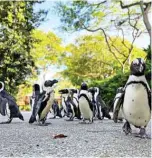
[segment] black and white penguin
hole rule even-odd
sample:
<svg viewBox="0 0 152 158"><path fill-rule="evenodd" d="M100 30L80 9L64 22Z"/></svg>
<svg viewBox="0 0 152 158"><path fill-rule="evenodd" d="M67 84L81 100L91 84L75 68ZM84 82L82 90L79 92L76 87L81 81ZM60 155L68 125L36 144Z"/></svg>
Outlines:
<svg viewBox="0 0 152 158"><path fill-rule="evenodd" d="M31 117L29 121L29 123L32 123L36 121L36 118L38 114L38 122L43 125L45 125L45 122L47 118L47 116L54 101L54 93L55 93L54 91L55 83L59 82L56 80L48 80L44 82L43 87L43 92L38 95L38 99L36 99L34 100L33 109Z"/></svg>
<svg viewBox="0 0 152 158"><path fill-rule="evenodd" d="M69 89L72 91L72 95L73 101L76 106L77 108L79 103L78 100L79 90L77 89Z"/></svg>
<svg viewBox="0 0 152 158"><path fill-rule="evenodd" d="M59 90L59 94L60 92L62 96L62 105L67 117L69 117L69 121L73 121L74 117L78 117L76 118L80 119L80 116L78 112L78 108L74 102L73 101L73 93L71 89L61 89L63 90Z"/></svg>
<svg viewBox="0 0 152 158"><path fill-rule="evenodd" d="M116 95L113 102L113 113L114 113L116 106L120 96L121 96L124 91L123 92L123 87L119 87L116 92ZM120 108L118 115L118 120L122 122L124 117L123 116L122 108Z"/></svg>
<svg viewBox="0 0 152 158"><path fill-rule="evenodd" d="M83 120L84 124L85 122L85 120L89 120L90 123L93 123L93 107L92 100L92 96L88 90L88 87L86 83L82 83L81 86L79 96L79 106L80 110Z"/></svg>
<svg viewBox="0 0 152 158"><path fill-rule="evenodd" d="M53 118L56 118L57 115L59 117L62 118L61 110L59 106L57 101L55 99L52 105L52 108L54 116Z"/></svg>
<svg viewBox="0 0 152 158"><path fill-rule="evenodd" d="M151 116L151 94L149 86L147 82L144 74L146 66L144 60L140 58L136 58L138 59L133 60L130 67L131 73L127 82L124 88L124 95L121 95L121 98L118 100L120 100L116 106L116 110L114 114L114 121L117 122L118 112L120 108L120 107L122 103L122 109L124 117L126 120L126 121L123 127L123 131L127 134L131 133L132 130L131 129L130 124L134 125L135 127L140 129L140 132L135 136L142 137L147 137L145 128L150 120Z"/></svg>
<svg viewBox="0 0 152 158"><path fill-rule="evenodd" d="M6 116L7 114L8 118L8 121L4 122L1 122L1 124L7 123L11 123L12 119L14 118L18 118L22 120L23 122L24 120L23 115L21 113L17 104L16 103L14 98L9 94L8 94L6 90L4 90L4 83L2 82L0 82L0 112L2 116Z"/></svg>
<svg viewBox="0 0 152 158"><path fill-rule="evenodd" d="M67 89L62 89L60 90L59 91L60 95L61 93L61 103L64 113L64 115L68 117L69 114L68 109L66 103L67 99L70 94L69 95L69 90Z"/></svg>
<svg viewBox="0 0 152 158"><path fill-rule="evenodd" d="M92 87L90 88L89 89L89 90L92 94L93 100L92 100L94 107L94 117L95 117L101 120L104 119L105 116L106 118L111 119L111 117L109 113L109 111L105 103L102 99L100 89L97 87Z"/></svg>
<svg viewBox="0 0 152 158"><path fill-rule="evenodd" d="M78 95L79 97L79 90L77 89L70 89L70 90L72 94L72 98L73 102L76 107L75 109L76 113L76 117L79 119L81 119L81 114L79 106Z"/></svg>
<svg viewBox="0 0 152 158"><path fill-rule="evenodd" d="M30 99L30 103L32 110L32 114L30 118L29 123L32 123L36 121L37 120L36 117L38 113L39 107L40 109L40 103L38 108L37 104L40 98L40 85L38 84L34 84L33 87L33 93Z"/></svg>

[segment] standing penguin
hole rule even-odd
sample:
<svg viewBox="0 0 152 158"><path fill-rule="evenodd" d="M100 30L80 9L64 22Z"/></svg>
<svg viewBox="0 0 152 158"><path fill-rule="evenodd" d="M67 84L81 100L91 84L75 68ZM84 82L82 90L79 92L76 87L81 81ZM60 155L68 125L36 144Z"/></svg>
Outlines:
<svg viewBox="0 0 152 158"><path fill-rule="evenodd" d="M61 101L62 107L64 111L64 115L68 117L69 114L68 109L66 103L67 100L69 95L69 90L67 89L62 89L60 90L59 91L60 95L61 93Z"/></svg>
<svg viewBox="0 0 152 158"><path fill-rule="evenodd" d="M9 94L8 94L6 90L4 90L4 83L2 82L0 82L0 113L4 116L8 115L6 116L8 116L8 121L4 122L2 122L2 124L7 123L11 123L12 119L15 118L20 118L18 119L24 120L24 119L21 113L17 104L16 103L14 98Z"/></svg>
<svg viewBox="0 0 152 158"><path fill-rule="evenodd" d="M116 92L116 95L113 102L113 113L114 113L117 103L119 99L119 98L123 92L123 87L119 87ZM123 120L123 115L121 107L118 114L118 120L122 122Z"/></svg>
<svg viewBox="0 0 152 158"><path fill-rule="evenodd" d="M66 113L67 117L71 118L69 120L69 121L73 121L74 117L78 117L76 118L80 119L80 115L78 113L78 109L77 105L73 102L73 93L71 89L63 89L59 91L62 95L62 105Z"/></svg>
<svg viewBox="0 0 152 158"><path fill-rule="evenodd" d="M94 107L94 116L101 120L105 118L103 117L109 118L107 119L111 119L111 117L109 113L109 109L107 107L105 103L102 99L101 96L101 92L99 88L97 87L93 87L89 88L89 90L92 94L93 99L92 100Z"/></svg>
<svg viewBox="0 0 152 158"><path fill-rule="evenodd" d="M57 101L55 99L52 105L52 108L54 116L53 118L56 118L57 115L59 117L62 118L61 111Z"/></svg>
<svg viewBox="0 0 152 158"><path fill-rule="evenodd" d="M30 103L32 110L32 114L30 118L29 123L32 123L36 121L36 117L39 109L40 107L37 106L37 103L40 97L40 88L39 84L34 84L33 87L33 93L30 99Z"/></svg>
<svg viewBox="0 0 152 158"><path fill-rule="evenodd" d="M33 110L31 117L29 121L29 123L32 123L37 120L36 119L37 113L39 117L39 120L38 118L39 123L42 123L42 125L45 125L45 123L47 116L54 101L54 89L55 83L59 82L56 80L48 80L44 82L43 88L43 92L39 94L37 100L36 98L34 103Z"/></svg>
<svg viewBox="0 0 152 158"><path fill-rule="evenodd" d="M131 72L131 74L124 88L124 92L120 97L118 103L117 101L116 109L114 113L114 121L117 122L118 113L121 105L122 105L122 109L124 117L126 120L126 121L123 127L123 131L124 131L126 135L130 133L131 133L132 130L131 129L130 124L134 125L135 127L140 129L140 132L135 136L142 137L146 137L146 131L145 129L151 117L151 94L149 86L147 82L144 74L146 66L144 60L140 58L138 58L132 61L130 68Z"/></svg>
<svg viewBox="0 0 152 158"><path fill-rule="evenodd" d="M102 110L101 100L102 100L100 95L100 91L98 87L91 87L91 89L90 87L88 91L92 94L92 102L94 106L94 117L100 119L100 120L103 119L103 115Z"/></svg>
<svg viewBox="0 0 152 158"><path fill-rule="evenodd" d="M79 106L78 96L79 94L79 90L77 89L70 89L70 90L72 94L72 104L76 105L73 107L75 107L76 117L79 119L81 119L81 114Z"/></svg>
<svg viewBox="0 0 152 158"><path fill-rule="evenodd" d="M82 83L81 86L79 96L79 105L80 111L82 115L84 124L85 122L85 120L89 120L90 123L93 123L93 110L92 97L88 91L88 87L86 83Z"/></svg>

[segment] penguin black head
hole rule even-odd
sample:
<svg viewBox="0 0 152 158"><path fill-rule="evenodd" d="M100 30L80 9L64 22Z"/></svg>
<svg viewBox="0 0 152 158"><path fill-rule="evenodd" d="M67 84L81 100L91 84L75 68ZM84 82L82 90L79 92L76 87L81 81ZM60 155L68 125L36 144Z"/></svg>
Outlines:
<svg viewBox="0 0 152 158"><path fill-rule="evenodd" d="M89 92L93 94L95 93L96 89L93 87L92 87L88 89Z"/></svg>
<svg viewBox="0 0 152 158"><path fill-rule="evenodd" d="M116 92L117 93L122 93L123 91L123 87L119 87Z"/></svg>
<svg viewBox="0 0 152 158"><path fill-rule="evenodd" d="M40 87L39 84L34 84L33 86L33 90L36 91L40 91Z"/></svg>
<svg viewBox="0 0 152 158"><path fill-rule="evenodd" d="M141 58L136 58L136 59L132 61L131 66L130 65L131 74L136 76L140 76L144 75L145 70L146 68L145 61Z"/></svg>
<svg viewBox="0 0 152 158"><path fill-rule="evenodd" d="M46 80L44 84L45 87L52 87L55 83L59 82L55 79L53 80Z"/></svg>
<svg viewBox="0 0 152 158"><path fill-rule="evenodd" d="M78 90L76 89L71 89L69 90L73 93L78 93Z"/></svg>
<svg viewBox="0 0 152 158"><path fill-rule="evenodd" d="M79 89L84 90L88 90L88 86L84 81L81 85L81 88Z"/></svg>
<svg viewBox="0 0 152 158"><path fill-rule="evenodd" d="M58 91L60 94L68 94L69 92L69 90L67 89L62 89Z"/></svg>

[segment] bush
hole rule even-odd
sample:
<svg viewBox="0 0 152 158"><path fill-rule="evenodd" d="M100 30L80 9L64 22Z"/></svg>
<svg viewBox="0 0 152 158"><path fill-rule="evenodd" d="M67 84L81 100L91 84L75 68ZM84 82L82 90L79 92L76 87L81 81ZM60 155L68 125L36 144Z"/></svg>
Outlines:
<svg viewBox="0 0 152 158"><path fill-rule="evenodd" d="M105 101L107 106L111 106L111 105L116 94L116 90L120 87L124 87L128 79L129 75L129 73L124 73L126 74L119 73L121 74L118 74L115 76L111 78L106 79L101 81L95 81L93 82L88 86L93 87L99 87L101 91L101 96L104 101Z"/></svg>
<svg viewBox="0 0 152 158"><path fill-rule="evenodd" d="M30 105L20 105L19 108L21 111L31 111L31 109Z"/></svg>

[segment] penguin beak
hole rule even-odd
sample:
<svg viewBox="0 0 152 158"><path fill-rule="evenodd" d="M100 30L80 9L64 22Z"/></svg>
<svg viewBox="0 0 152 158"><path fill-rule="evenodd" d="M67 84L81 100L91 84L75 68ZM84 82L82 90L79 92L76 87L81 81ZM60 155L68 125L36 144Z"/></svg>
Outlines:
<svg viewBox="0 0 152 158"><path fill-rule="evenodd" d="M139 72L142 72L143 70L143 65L141 64L140 63Z"/></svg>

